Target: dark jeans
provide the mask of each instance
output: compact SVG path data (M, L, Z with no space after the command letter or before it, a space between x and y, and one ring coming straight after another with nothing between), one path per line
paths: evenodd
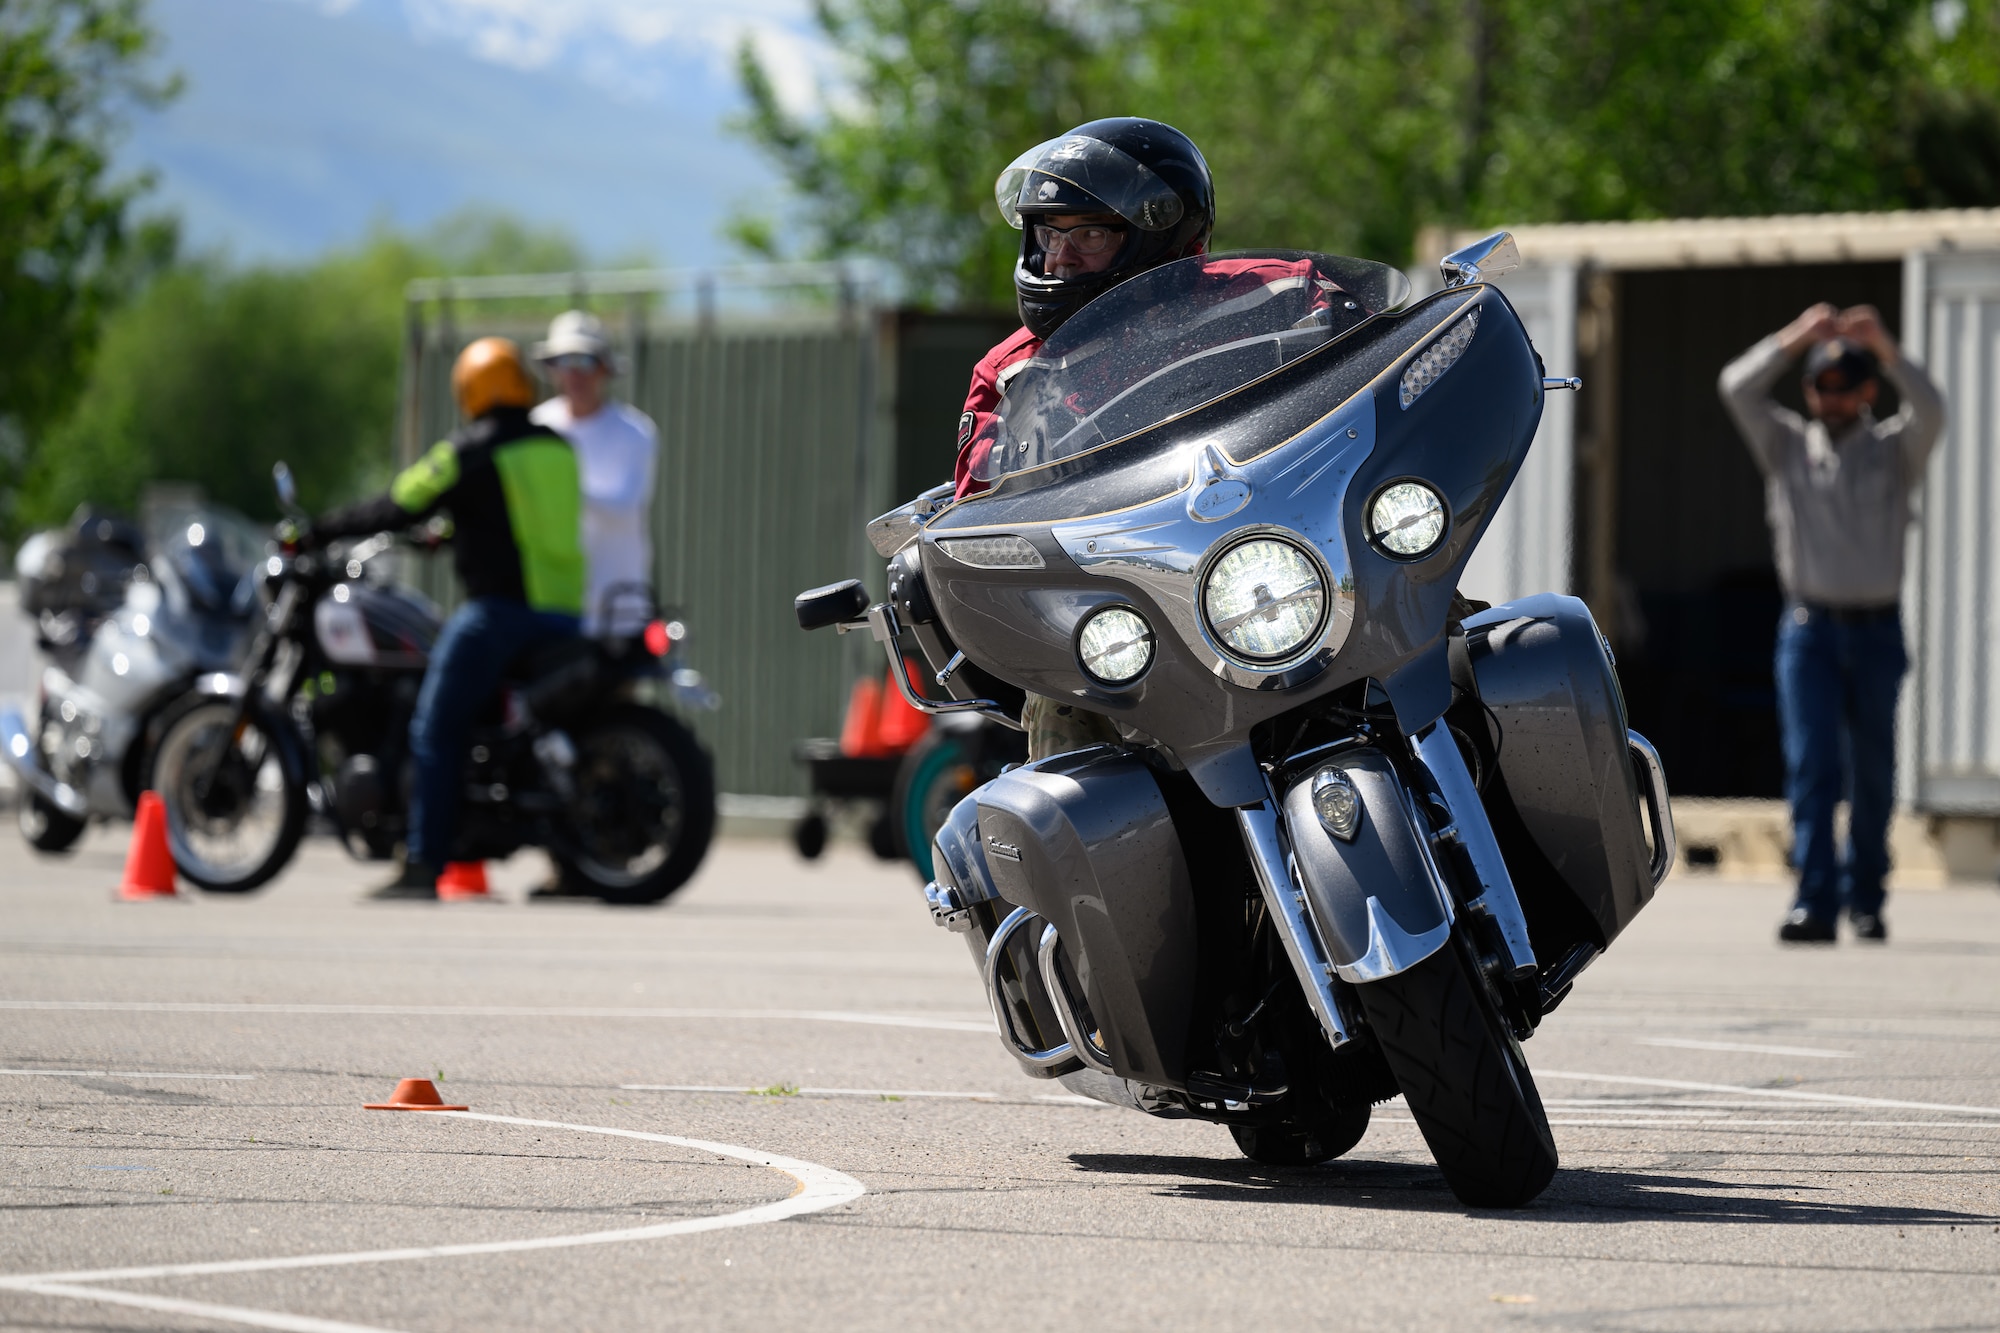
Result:
M1894 717L1900 681L1908 665L1900 621L1894 610L1870 616L1836 616L1819 607L1787 606L1779 626L1775 668L1794 840L1792 859L1799 878L1796 906L1829 921L1844 907L1856 914L1879 914L1884 897L1883 880L1889 865L1886 840L1894 793ZM1844 794L1849 802L1849 834L1846 847L1836 854L1833 825L1835 806Z
M493 693L506 666L523 651L547 639L577 634L577 617L533 610L524 604L501 598L482 598L463 604L450 617L436 640L410 725L410 746L416 770L406 860L439 867L448 859L457 818L467 737L471 721Z

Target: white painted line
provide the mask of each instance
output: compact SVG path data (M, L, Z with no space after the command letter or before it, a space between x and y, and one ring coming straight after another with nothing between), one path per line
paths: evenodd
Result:
M937 1091L800 1087L781 1092L768 1088L712 1085L620 1084L620 1090L729 1094L773 1096L955 1099L993 1102L1001 1100L998 1093L972 1091Z
M1695 1091L1720 1092L1763 1098L1840 1105L1943 1111L1953 1113L2000 1117L2000 1108L1947 1104L1824 1093L1816 1093L1691 1081L1533 1069L1534 1078L1618 1083Z
M357 1016L552 1018L599 1018L696 1020L805 1021L993 1034L996 1030L991 1019L954 1018L929 1015L820 1010L689 1008L489 1006L471 1005L378 1005L368 1004L88 1001L0 999L0 1010L27 1011L266 1014L303 1014Z
M1637 1038L1636 1044L1657 1047L1834 1059L1846 1059L1857 1058L1856 1053L1848 1051L1778 1045L1751 1044L1676 1038Z
M154 1079L233 1081L244 1081L257 1079L256 1074L232 1074L177 1072L14 1068L0 1068L0 1075L59 1077L105 1077Z
M397 1333L397 1330L290 1315L281 1313L184 1300L176 1298L56 1283L21 1285L17 1289L45 1296L65 1297L214 1320L294 1333Z
M821 1165L728 1144L632 1130L472 1112L430 1112L430 1118L464 1120L596 1134L664 1144L735 1159L791 1175L799 1184L789 1198L715 1216L691 1218L655 1225L560 1236L436 1246L36 1274L0 1277L0 1288L166 1310L179 1309L227 1322L309 1333L383 1333L378 1329L234 1307L159 1304L169 1298L99 1290L78 1284L260 1272L550 1250L644 1240L757 1225L833 1208L861 1197L866 1188L851 1176Z
M1547 1122L1552 1126L1625 1128L1630 1129L1729 1129L1755 1127L1784 1127L1841 1130L1856 1128L1944 1128L1949 1127L1991 1129L2000 1128L1993 1121L1891 1121L1867 1119L1707 1119L1703 1120L1645 1119L1551 1119ZM1415 1125L1414 1119L1377 1116L1372 1123Z

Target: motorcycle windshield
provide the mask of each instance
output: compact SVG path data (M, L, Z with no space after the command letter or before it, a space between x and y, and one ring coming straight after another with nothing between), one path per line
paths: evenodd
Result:
M1191 257L1139 274L1104 293L1068 320L1012 378L998 407L998 424L984 456L973 458L973 473L984 482L1063 460L1139 432L1234 392L1324 345L1370 316L1399 308L1409 297L1409 280L1395 268L1363 260L1298 251L1259 251Z

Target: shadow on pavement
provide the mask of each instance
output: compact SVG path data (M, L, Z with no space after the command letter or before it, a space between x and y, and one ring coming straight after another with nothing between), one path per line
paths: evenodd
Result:
M1984 1225L2000 1223L2000 1214L1879 1205L1829 1198L1823 1187L1791 1183L1746 1183L1643 1172L1563 1168L1545 1193L1521 1214L1537 1221L1615 1222L1621 1220L1887 1226ZM1242 1159L1079 1153L1069 1157L1079 1170L1092 1173L1173 1178L1161 1182L1160 1196L1211 1201L1307 1204L1430 1212L1465 1212L1433 1166L1346 1158L1315 1168L1275 1168Z

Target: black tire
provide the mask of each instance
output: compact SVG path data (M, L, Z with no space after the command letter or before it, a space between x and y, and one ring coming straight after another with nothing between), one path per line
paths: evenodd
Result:
M899 836L893 807L885 809L869 824L868 841L871 850L878 859L886 861L904 860L905 850L902 840Z
M716 797L712 761L691 732L677 720L654 709L621 703L590 718L574 732L576 798L563 813L561 837L550 852L560 868L566 888L616 904L643 905L661 902L685 884L704 859L715 829Z
M288 722L260 701L250 706L242 735L231 745L227 735L240 707L238 700L213 696L191 696L163 713L159 741L148 758L144 789L158 792L166 809L169 845L179 874L210 892L250 892L269 882L294 856L307 822L306 774L300 746Z
M828 822L823 814L815 811L801 818L793 829L794 846L802 858L809 861L818 859L824 853L829 837Z
M1262 1164L1281 1167L1315 1166L1343 1155L1361 1141L1369 1125L1371 1108L1364 1102L1356 1106L1327 1107L1308 1121L1289 1121L1266 1125L1229 1127L1231 1135L1243 1155Z
M1413 1116L1456 1198L1470 1207L1521 1207L1536 1198L1552 1179L1559 1160L1545 1112L1525 1059L1454 942L1398 976L1357 986L1359 998Z
M17 821L24 838L37 852L52 855L70 852L87 827L86 821L73 817L50 802L38 792L30 790L24 794L17 811Z

